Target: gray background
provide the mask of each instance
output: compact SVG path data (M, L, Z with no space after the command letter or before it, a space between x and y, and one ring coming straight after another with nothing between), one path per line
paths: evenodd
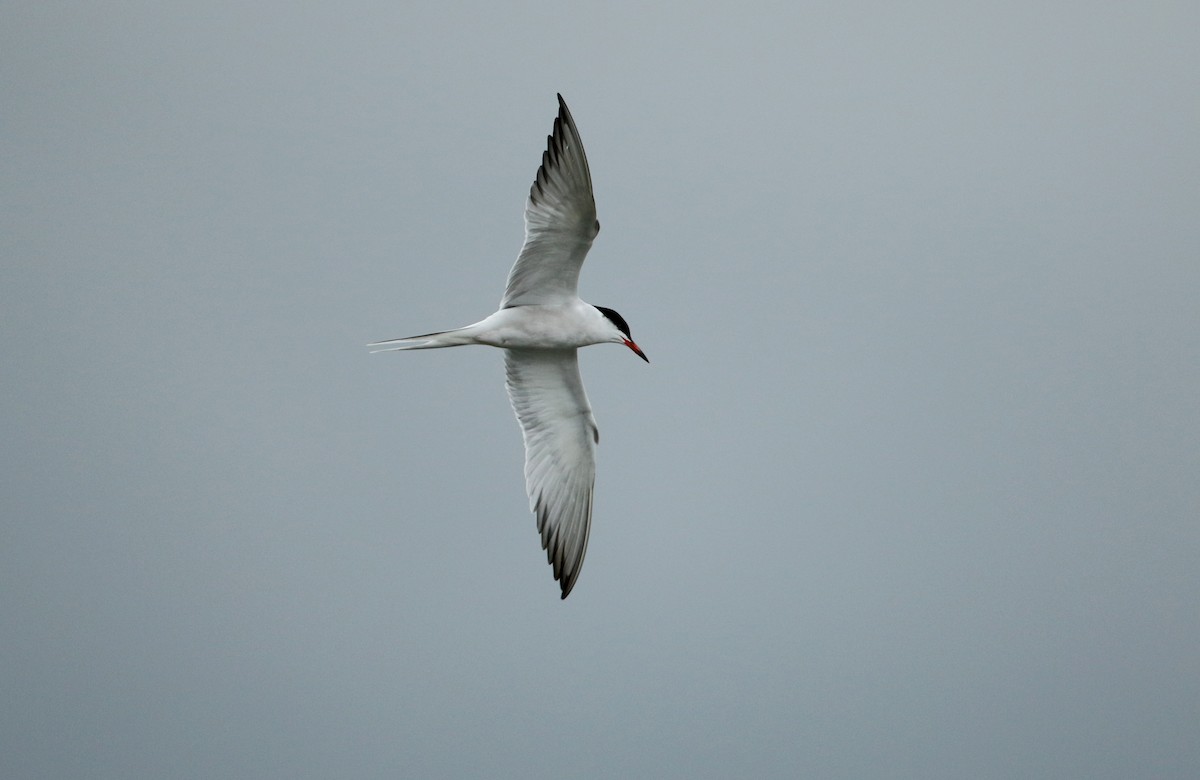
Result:
M1200 401L1200 52L1196 3L455 4L451 3L45 3L8 4L0 16L2 199L0 294L0 775L13 778L248 777L1195 777L1200 770ZM467 324L493 311L522 238L521 209L554 116L556 90L569 100L591 159L602 230L583 275L583 297L623 313L652 365L615 346L586 349L582 368L602 431L596 515L587 564L572 598L560 602L523 496L520 435L504 394L500 354L486 348L368 356L365 342Z

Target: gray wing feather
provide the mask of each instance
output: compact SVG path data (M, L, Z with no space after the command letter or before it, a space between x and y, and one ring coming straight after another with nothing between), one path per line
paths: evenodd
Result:
M501 308L512 306L561 303L576 298L580 269L595 237L599 231L588 163L578 131L565 103L559 94L559 112L526 204L525 215L526 238L522 249L510 272Z
M595 468L594 448L598 440L598 430L580 377L576 349L566 350L505 350L506 384L511 403L522 428L526 453L525 474L531 509L535 513L542 543L565 600L578 578L586 551L591 522Z

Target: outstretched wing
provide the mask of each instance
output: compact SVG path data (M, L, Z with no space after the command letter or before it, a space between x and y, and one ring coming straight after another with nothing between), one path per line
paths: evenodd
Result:
M580 377L576 350L510 350L505 351L506 383L509 397L523 432L526 456L525 473L527 490L542 542L565 600L578 578L586 550L590 528L595 470L594 448L598 440L598 430Z
M523 247L510 273L501 308L523 305L554 304L575 299L581 266L599 230L588 164L578 131L562 96L558 94L559 112L526 204L525 215L526 237Z

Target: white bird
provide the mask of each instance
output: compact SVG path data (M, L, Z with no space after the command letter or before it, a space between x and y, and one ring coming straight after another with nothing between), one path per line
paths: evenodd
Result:
M523 433L526 454L525 469L526 488L542 542L565 600L577 581L585 554L591 525L595 471L594 449L600 436L578 369L577 348L600 343L622 343L645 361L649 360L631 337L628 323L614 310L585 303L576 293L582 263L599 230L589 168L579 134L562 96L558 95L559 111L525 206L525 242L510 272L500 309L480 322L457 329L369 344L383 351L439 348L476 344L504 348L507 392Z

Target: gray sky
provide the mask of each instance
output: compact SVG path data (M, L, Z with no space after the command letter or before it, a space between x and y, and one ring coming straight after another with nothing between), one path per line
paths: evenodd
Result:
M9 3L0 14L0 401L0 775L16 778L634 777L1191 778L1200 774L1200 401L1200 114L1196 3L622 4L280 3ZM574 594L561 603L523 495L521 438L504 393L500 353L486 348L368 356L365 342L472 323L493 310L522 239L522 207L555 113L556 90L569 100L590 157L602 231L583 273L582 296L623 313L652 364L616 346L585 349L582 369L603 435L590 554Z

